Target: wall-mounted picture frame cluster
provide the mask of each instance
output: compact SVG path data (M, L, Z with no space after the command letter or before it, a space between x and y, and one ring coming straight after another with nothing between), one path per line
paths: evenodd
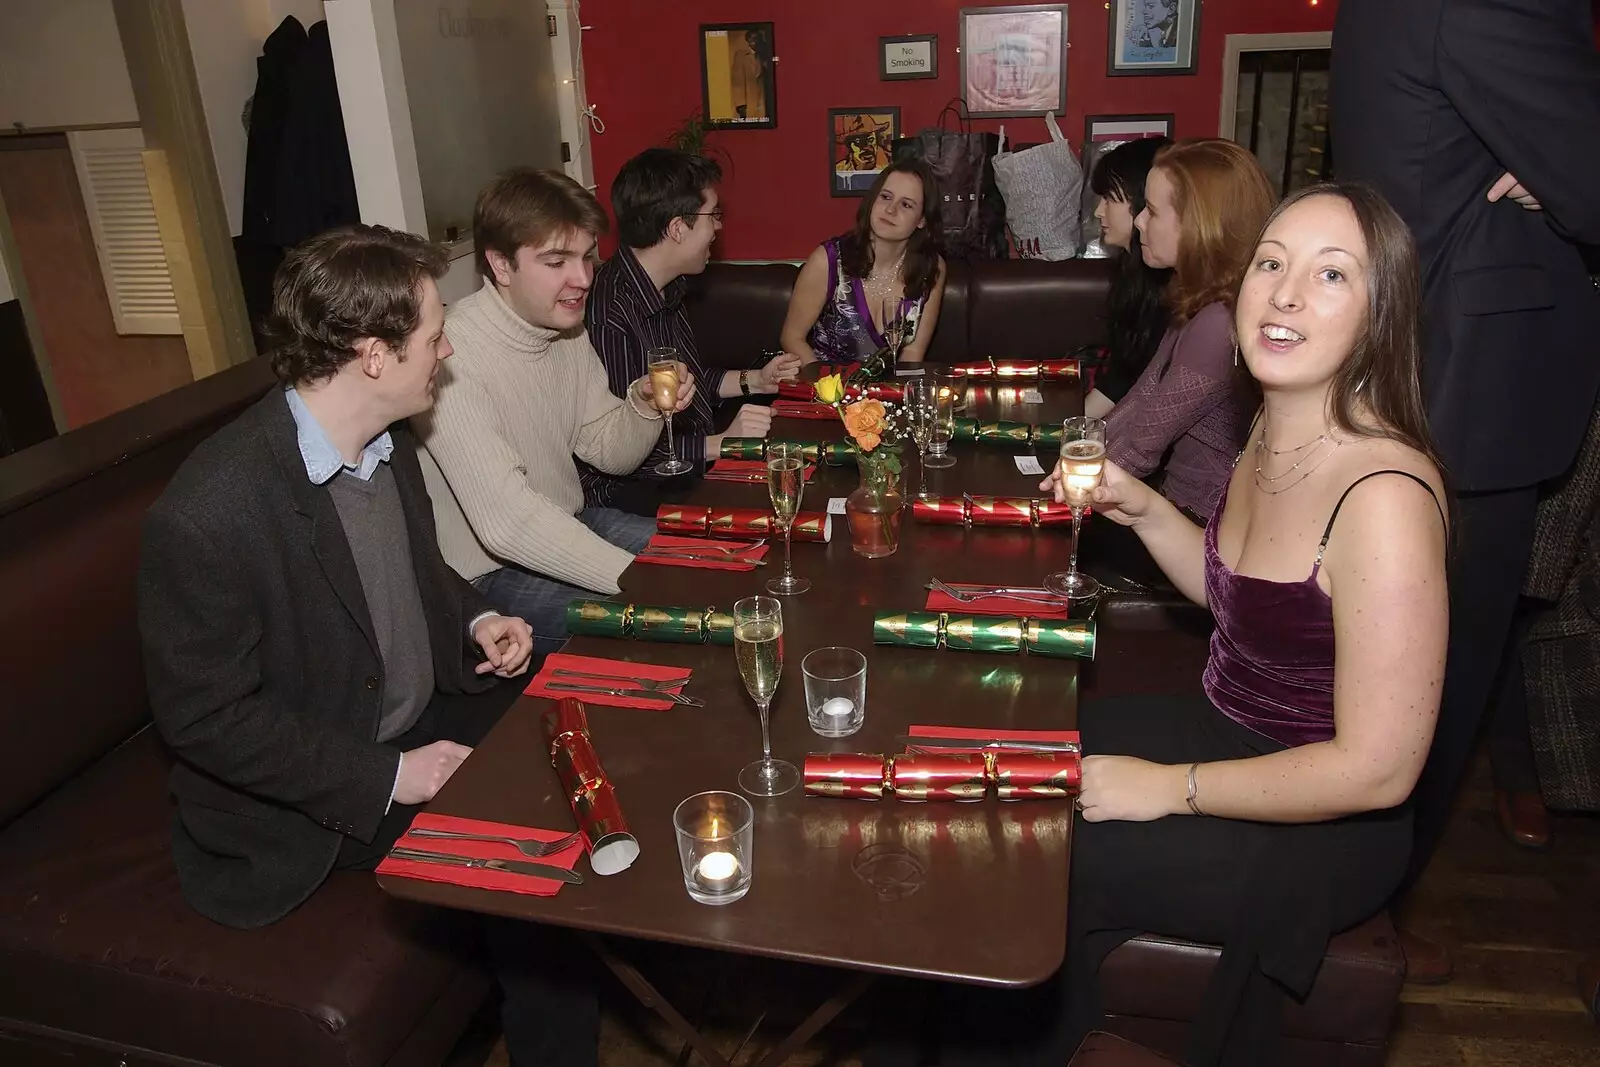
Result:
M703 115L706 127L720 129L772 129L777 127L777 65L774 23L770 22L703 24L699 26Z
M938 38L936 34L916 34L879 37L879 79L885 81L935 79L938 75Z
M969 116L989 118L1036 117L1066 109L1068 4L1054 3L959 9L962 95Z
M1108 76L1145 75L1179 75L1196 73L1200 0L1112 0L1108 37Z
M1085 142L1092 142L1110 140L1120 141L1152 137L1172 137L1174 118L1172 113L1159 114L1136 114L1090 115L1085 118Z
M828 110L830 162L830 195L834 197L864 197L893 156L892 142L901 134L900 108L895 106L834 108Z

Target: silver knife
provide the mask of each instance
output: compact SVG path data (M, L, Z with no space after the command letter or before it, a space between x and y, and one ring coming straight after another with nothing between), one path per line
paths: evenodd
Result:
M1007 749L1046 752L1077 752L1081 750L1081 744L1068 741L1034 741L1024 740L945 738L916 735L905 735L897 739L914 747L932 748L983 749Z
M464 868L494 870L552 879L571 884L583 884L584 879L580 873L559 867L523 860L489 859L467 857L401 847L394 847L389 854L395 858Z
M763 567L767 565L766 560L746 557L664 552L656 550L648 550L637 554L637 558L648 560L653 559L676 559L676 560L747 564L756 567Z
M618 688L552 681L545 684L545 689L568 692L575 692L653 700L662 700L689 707L705 707L703 701L685 695L662 691L640 689Z

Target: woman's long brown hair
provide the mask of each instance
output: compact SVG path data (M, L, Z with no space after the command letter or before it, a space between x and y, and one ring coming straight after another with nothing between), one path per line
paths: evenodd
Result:
M1342 200L1353 210L1367 249L1367 322L1351 353L1334 373L1329 396L1330 414L1336 426L1353 435L1393 439L1420 451L1443 473L1444 469L1429 431L1421 384L1421 347L1419 337L1421 302L1417 250L1409 227L1374 188L1359 182L1337 181L1306 186L1287 197L1268 216L1257 238L1257 244L1274 221L1291 207L1313 197L1328 196Z
M938 264L942 243L942 230L937 179L931 167L921 159L909 158L893 162L881 172L862 202L852 231L840 238L840 264L848 276L864 279L869 276L873 266L871 212L890 175L897 173L912 174L920 180L923 192L922 227L913 232L908 242L902 270L903 291L906 299L921 300L931 294L938 275Z

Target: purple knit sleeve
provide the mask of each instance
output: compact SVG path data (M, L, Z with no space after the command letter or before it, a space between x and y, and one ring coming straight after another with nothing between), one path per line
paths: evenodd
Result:
M1130 473L1142 478L1159 468L1170 446L1220 405L1231 401L1233 346L1230 309L1220 303L1208 305L1184 325L1168 332L1154 358L1129 393L1116 405L1107 421L1108 458Z

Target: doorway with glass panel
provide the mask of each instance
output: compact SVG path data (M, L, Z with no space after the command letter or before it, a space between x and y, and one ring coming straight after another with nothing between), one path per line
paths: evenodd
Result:
M1285 195L1307 185L1334 177L1328 118L1329 61L1331 54L1331 33L1313 33L1227 36L1224 53L1223 96L1218 126L1222 136L1231 138L1254 153L1274 185Z

